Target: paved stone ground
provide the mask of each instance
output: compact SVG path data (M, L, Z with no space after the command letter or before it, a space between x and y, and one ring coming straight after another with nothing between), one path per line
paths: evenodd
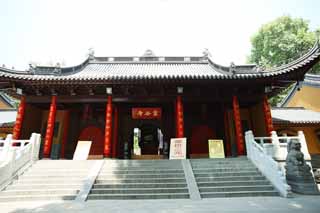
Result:
M44 202L20 202L0 203L0 213L29 213L33 212L40 213L56 213L60 212L75 213L87 213L91 212L96 213L104 212L105 213L110 212L114 213L121 212L128 212L132 213L136 212L143 213L154 213L158 212L163 213L175 213L208 212L212 213L219 212L237 213L258 212L268 213L272 212L304 212L320 213L320 196L301 196L295 195L295 197L288 199L280 197L264 197L230 198L226 198L204 199L199 201L183 200L132 200L102 201L90 201L82 203L78 202L64 202L60 201Z

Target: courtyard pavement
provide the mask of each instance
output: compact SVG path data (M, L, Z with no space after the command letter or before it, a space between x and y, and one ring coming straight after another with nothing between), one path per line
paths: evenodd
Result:
M71 213L101 213L99 212L107 213L128 212L132 213L136 212L143 213L145 212L152 213L158 212L163 213L175 213L204 212L208 212L212 213L217 212L244 212L248 213L255 212L280 212L319 213L320 211L320 196L307 196L295 195L294 198L270 197L256 197L234 198L225 198L205 199L198 201L193 201L188 199L170 200L120 200L92 201L82 202L62 201L40 202L16 202L0 203L0 213L38 213L42 212L51 213L57 213L62 212Z

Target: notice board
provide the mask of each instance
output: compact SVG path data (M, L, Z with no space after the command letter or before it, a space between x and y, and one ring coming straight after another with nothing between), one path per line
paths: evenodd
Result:
M209 152L209 158L225 158L224 149L223 140L216 140L210 139L208 140Z
M92 141L78 141L77 145L73 158L73 160L87 160L89 155L90 150Z
M169 159L186 159L186 138L171 138L170 145L170 152Z

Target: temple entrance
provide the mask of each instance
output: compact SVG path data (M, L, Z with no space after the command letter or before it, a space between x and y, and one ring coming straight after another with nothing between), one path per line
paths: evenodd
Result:
M141 154L144 155L144 154L149 155L157 155L158 153L159 146L158 129L155 125L151 124L142 124L139 129L141 130L141 140L139 141L139 145L141 149Z
M131 142L132 151L132 155L131 155L133 159L155 159L162 158L163 150L163 136L162 132L160 128L154 124L150 123L144 123L139 126L140 127L135 127L133 130L133 134Z

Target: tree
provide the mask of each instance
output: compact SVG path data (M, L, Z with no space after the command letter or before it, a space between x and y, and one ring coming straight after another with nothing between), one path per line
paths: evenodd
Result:
M316 40L317 34L315 30L314 32L309 29L309 22L301 18L292 18L289 16L282 16L273 21L263 25L259 30L251 39L252 47L250 56L248 58L249 63L254 63L266 68L268 68L282 65L296 59L309 50L314 44ZM319 65L315 66L311 72L315 73L320 71ZM320 29L316 30L318 31L318 33Z

